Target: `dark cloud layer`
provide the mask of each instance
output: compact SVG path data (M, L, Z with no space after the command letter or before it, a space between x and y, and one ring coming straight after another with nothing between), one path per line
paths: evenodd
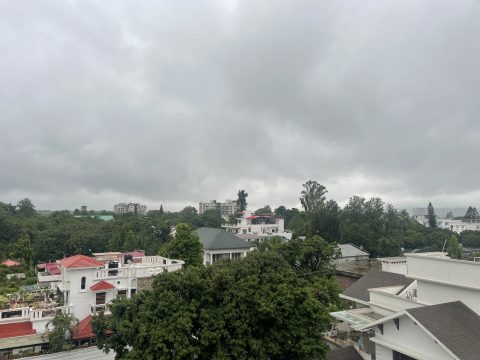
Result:
M422 205L431 200L440 206L480 206L478 154L480 137L478 89L480 82L480 2L472 0L454 2L443 0L407 1L396 0L358 1L148 1L0 1L0 200L13 202L27 195L41 208L74 208L84 204L94 208L110 208L114 202L138 200L157 207L161 202L174 209L199 200L232 198L238 188L247 188L251 205L297 205L302 182L314 178L328 187L331 197L343 202L352 194L378 195L399 206Z

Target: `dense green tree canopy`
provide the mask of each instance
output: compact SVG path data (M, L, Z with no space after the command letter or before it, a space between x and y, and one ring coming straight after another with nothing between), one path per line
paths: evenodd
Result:
M322 185L315 181L310 180L303 184L303 189L301 193L300 201L304 209L307 213L319 210L323 207L325 199L325 195L327 192L326 188Z
M427 215L428 223L431 228L435 228L437 227L436 216L432 203L430 202L428 205L427 211Z
M160 249L160 254L173 259L177 259L185 261L185 266L199 266L203 264L203 248L198 236L188 224L180 224L176 226L176 231L175 236Z
M208 267L192 268L181 272L161 274L155 278L152 290L140 293L133 298L116 301L111 307L112 314L106 325L114 333L99 346L116 351L117 359L260 359L324 359L328 350L322 336L330 321L327 309L329 304L320 300L329 301L328 288L321 285L321 279L314 285L300 278L276 252L250 253L246 258L235 261L222 261ZM97 318L94 323L95 330L101 332L106 328Z
M265 205L264 207L258 209L253 213L257 215L262 214L273 214L273 212L270 206L269 205Z

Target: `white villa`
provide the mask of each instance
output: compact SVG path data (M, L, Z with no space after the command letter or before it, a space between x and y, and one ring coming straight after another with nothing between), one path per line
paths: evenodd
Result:
M340 296L355 303L356 309L331 313L331 316L338 320L337 331L343 326L347 326L349 342L354 344L360 359L393 360L419 359L424 360L469 360L480 359L480 263L450 259L443 253L423 253L418 254L407 254L405 258L391 258L381 259L383 267L396 272L378 271L371 271L343 292Z
M236 235L248 241L255 240L261 240L262 238L274 236L280 236L289 239L291 239L292 234L285 231L284 222L284 218L271 214L262 214L254 215L250 210L246 210L241 213L241 217L237 218L237 224L227 224L222 226L226 231Z
M22 349L29 348L34 351L39 351L46 341L41 336L46 330L45 326L59 311L73 314L80 322L74 335L74 340L89 339L93 336L90 323L91 315L101 310L109 313L109 305L113 299L124 297L129 298L143 288L149 286L152 275L167 271L175 271L181 269L184 264L182 260L173 260L158 256L146 256L141 250L128 253L114 252L93 254L94 256L77 255L62 259L55 262L37 265L38 283L42 288L48 290L42 290L43 298L31 306L16 304L8 309L0 310L0 357L4 355L15 355L12 344Z
M196 230L199 239L203 246L204 256L204 265L209 265L226 258L232 259L236 259L241 257L245 257L248 252L252 250L251 246L244 240L229 232L222 229L202 227Z

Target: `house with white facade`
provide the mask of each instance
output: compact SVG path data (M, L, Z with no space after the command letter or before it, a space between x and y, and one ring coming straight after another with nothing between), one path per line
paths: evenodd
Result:
M283 217L278 216L271 214L253 214L249 209L239 213L236 224L226 224L222 226L226 231L244 238L248 241L257 240L261 240L266 237L279 236L289 239L291 239L292 234L285 231L284 221Z
M74 333L74 339L79 341L93 337L90 323L91 315L100 311L109 312L109 304L115 299L124 297L129 298L136 294L141 289L149 286L152 276L164 272L176 271L183 267L184 262L180 260L174 260L158 256L146 256L141 250L127 253L115 252L93 254L94 256L77 255L58 260L56 262L37 265L38 282L39 288L37 294L38 300L31 304L23 303L15 303L7 309L0 310L0 355L5 354L9 356L16 353L15 346L21 349L30 348L34 351L39 351L45 344L45 339L41 336L46 330L45 326L58 312L69 313L73 314L79 323Z
M210 265L222 259L235 259L245 257L248 252L252 250L251 245L244 240L229 232L222 229L202 227L196 230L199 239L203 246L204 258L203 265Z
M445 253L424 253L422 254L407 254L405 263L398 258L382 263L399 272L373 271L368 273L341 294L342 298L352 301L355 305L352 309L331 313L331 316L338 320L342 326L347 325L350 342L354 341L357 352L365 359L402 359L441 360L445 359L468 360L480 359L480 269L480 263L449 259Z

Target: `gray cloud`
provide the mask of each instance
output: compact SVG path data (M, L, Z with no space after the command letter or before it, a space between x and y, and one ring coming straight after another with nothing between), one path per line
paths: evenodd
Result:
M114 202L136 200L155 206L163 203L172 209L212 198L233 198L237 189L246 188L253 208L267 204L296 206L302 182L313 178L326 185L332 198L344 203L352 194L377 195L399 206L420 206L431 200L440 206L480 206L480 169L476 166L480 135L478 94L480 49L479 2L374 0L363 2L343 0L327 1L137 1L84 1L0 2L0 201L14 201L29 195L39 208L73 208L85 204L95 208L110 208Z

